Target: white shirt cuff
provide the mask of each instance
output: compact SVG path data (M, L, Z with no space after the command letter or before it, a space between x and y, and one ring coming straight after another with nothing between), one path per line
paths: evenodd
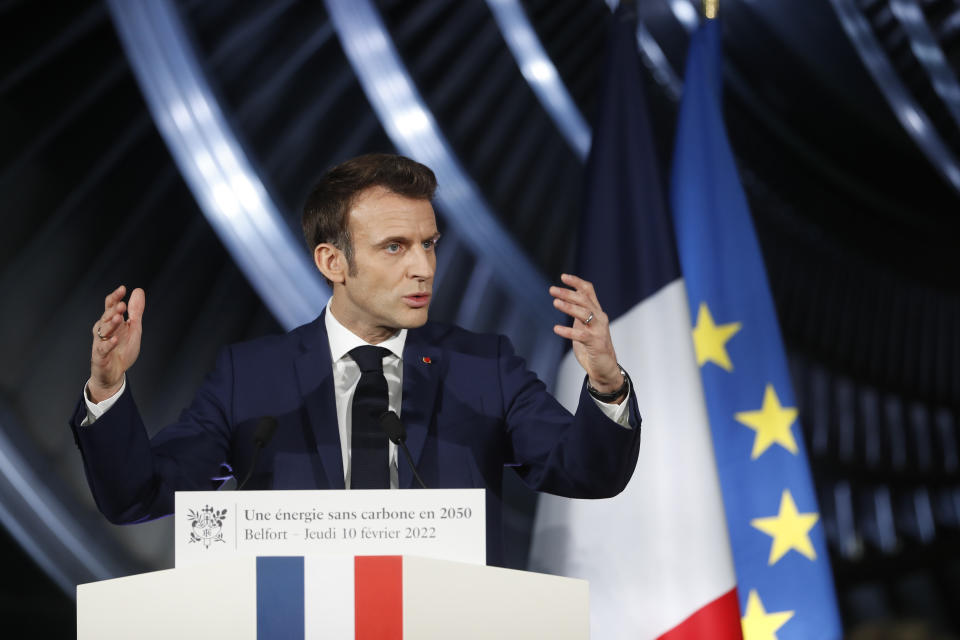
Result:
M115 404L125 390L126 386L125 376L121 386L115 394L99 403L95 403L90 399L85 385L83 391L83 395L87 411L87 415L86 419L82 421L80 427L90 426Z
M632 385L631 385L624 400L619 404L606 403L596 399L591 396L591 398L597 406L609 419L626 428L631 428L629 421L630 417L629 406L629 402L632 391Z

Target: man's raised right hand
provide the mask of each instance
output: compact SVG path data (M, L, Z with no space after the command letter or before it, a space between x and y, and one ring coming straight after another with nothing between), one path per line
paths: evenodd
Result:
M93 327L93 341L91 353L91 375L87 385L87 392L92 402L99 403L116 394L123 385L125 372L133 365L139 354L142 332L142 317L145 304L145 295L143 289L137 288L132 291L128 304L123 301L127 289L122 284L105 298L104 313ZM126 310L127 320L123 315Z

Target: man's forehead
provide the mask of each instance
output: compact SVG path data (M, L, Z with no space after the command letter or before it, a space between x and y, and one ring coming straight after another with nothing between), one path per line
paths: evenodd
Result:
M412 233L429 237L438 233L435 214L429 200L410 198L397 194L382 187L373 187L360 194L348 213L348 226L351 232L356 232L379 236L388 236L393 234L408 235Z
M353 198L351 209L367 206L379 206L387 202L394 201L402 201L430 203L430 200L425 198L409 197L396 192L384 186L374 185L363 190L356 194Z

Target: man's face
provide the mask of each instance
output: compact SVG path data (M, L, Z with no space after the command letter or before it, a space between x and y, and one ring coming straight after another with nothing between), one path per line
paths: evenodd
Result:
M370 342L379 342L393 335L398 329L422 326L427 320L436 265L435 245L439 237L434 211L429 201L409 199L379 187L372 187L361 194L348 214L348 226L353 247L353 268L343 271L344 279L341 287L336 287L331 307L336 318L354 333Z

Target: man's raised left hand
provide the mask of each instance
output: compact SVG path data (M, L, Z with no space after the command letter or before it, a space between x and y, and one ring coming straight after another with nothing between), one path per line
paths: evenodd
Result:
M615 391L623 386L624 378L620 371L611 337L608 317L603 311L598 300L592 283L570 274L561 274L561 280L567 287L551 286L549 290L555 307L573 318L573 326L554 325L554 332L561 337L571 340L575 356L588 375L591 386L602 394ZM619 398L616 403L621 402L623 398Z

